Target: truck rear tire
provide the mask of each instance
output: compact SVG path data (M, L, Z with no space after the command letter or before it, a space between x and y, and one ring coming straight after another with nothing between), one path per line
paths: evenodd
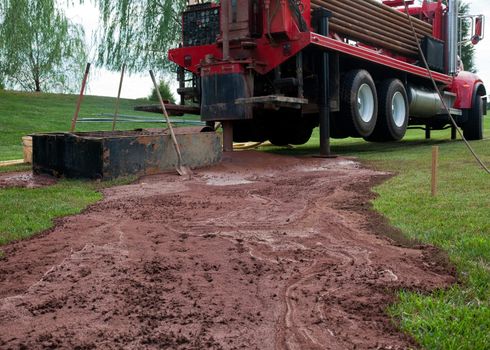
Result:
M350 136L355 137L367 137L371 135L376 125L378 110L378 103L376 89L374 82L368 71L364 70L352 70L345 75L342 82L340 94L341 104L341 113L339 122L349 131Z
M387 79L380 84L378 88L379 102L379 112L376 126L374 132L369 136L365 138L367 141L378 142L382 142L399 141L405 136L407 129L409 117L409 107L406 89L401 81L397 79Z
M304 119L302 120L292 120L287 124L282 127L275 127L271 133L269 139L272 144L277 146L296 145L302 145L308 142L311 138L314 127L310 120Z
M330 137L336 139L344 139L350 137L350 130L347 129L342 123L342 115L338 112L331 112L330 115Z
M307 143L311 137L313 129L318 123L318 117L312 115L302 116L300 111L283 109L276 112L269 112L269 114L273 114L267 119L271 123L269 126L269 139L271 143L277 146L294 145L301 145ZM273 117L274 114L276 118Z
M280 130L272 134L270 138L270 142L275 146L298 145L302 145L308 142L312 134L313 128L305 125L301 125L294 130Z
M483 140L483 100L481 95L475 93L475 99L473 105L471 109L467 111L468 115L468 119L462 126L464 137L468 140Z

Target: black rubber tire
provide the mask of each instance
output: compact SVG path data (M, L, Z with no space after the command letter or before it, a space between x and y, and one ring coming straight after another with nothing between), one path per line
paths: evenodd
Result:
M406 89L401 81L397 79L388 79L381 83L378 87L379 108L376 126L372 134L364 139L368 141L375 142L386 142L399 141L405 136L407 129L409 118L409 107ZM403 124L399 127L395 122L395 118L393 114L393 110L392 106L394 95L400 93L403 97L405 105L405 115Z
M344 139L350 137L350 130L348 130L348 128L343 125L342 120L342 114L338 112L331 112L330 117L330 137L336 139Z
M483 100L481 95L475 94L473 105L471 109L467 111L468 115L467 121L462 125L463 133L465 138L470 141L483 139Z
M340 91L341 107L341 115L340 122L345 130L348 130L350 136L355 137L367 137L371 135L376 125L378 109L378 105L376 88L373 79L367 70L351 70L342 79ZM358 94L360 89L365 83L371 88L374 99L374 106L371 119L366 123L361 117L358 106Z
M271 133L269 139L271 143L277 146L294 145L301 145L307 143L311 137L313 130L315 126L310 118L303 117L301 118L285 118L285 120L281 120L281 126L277 125L270 129Z
M233 142L263 142L268 139L267 126L262 120L256 119L249 120L238 120L233 122Z
M272 134L270 138L270 142L274 145L278 146L295 145L301 145L307 143L311 137L313 128L308 128L302 127L298 130L295 130L295 132L285 133L277 133Z

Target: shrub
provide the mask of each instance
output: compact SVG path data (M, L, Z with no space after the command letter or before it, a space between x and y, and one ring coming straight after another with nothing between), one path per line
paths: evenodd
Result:
M167 81L163 80L161 80L159 84L159 90L162 97L164 101L170 101L171 103L175 103L175 98L172 92L170 85ZM154 101L158 101L158 97L155 88L153 88L152 91L151 95L149 96L149 100Z

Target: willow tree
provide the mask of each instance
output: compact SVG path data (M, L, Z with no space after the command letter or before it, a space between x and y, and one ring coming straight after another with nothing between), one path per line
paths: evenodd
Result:
M185 9L186 1L176 0L79 0L79 2L92 2L96 4L100 11L102 26L99 33L99 40L98 61L109 69L118 70L125 62L130 71L137 72L151 68L157 70L161 70L170 66L166 58L168 50L179 43L181 35L181 12Z
M3 90L5 87L4 76L3 78L5 64L5 60L3 56L3 52L1 48L3 47L3 40L4 40L0 34L0 90ZM6 0L0 0L0 24L4 23L3 22L4 16L4 9L6 4Z
M32 91L72 91L76 86L76 82L86 60L86 56L83 29L70 23L61 10L56 7L57 0L1 0L3 9L3 16L0 20L0 56L1 61L0 74L4 76L7 86Z
M470 33L471 29L470 23L466 20L462 20L460 29L460 37L461 41L460 45L460 56L466 71L476 72L475 61L474 63L475 52L475 48L469 39L472 33ZM470 11L470 7L468 3L464 2L460 2L459 7L459 15L462 16L468 15Z

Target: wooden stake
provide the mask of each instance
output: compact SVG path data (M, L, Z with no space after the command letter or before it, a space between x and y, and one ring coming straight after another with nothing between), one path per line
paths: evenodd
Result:
M438 193L438 165L439 151L439 147L437 146L433 146L432 151L432 174L431 189L431 193L433 197L436 197Z
M81 104L82 103L86 85L90 69L91 64L87 63L85 72L80 93L78 100L76 109L72 122L70 130L70 132L74 132L78 118L80 110Z
M120 103L120 99L121 93L124 77L125 72L126 68L126 64L123 64L122 68L120 81L117 99L116 102L115 112L113 120L112 131L116 130L115 129L119 111Z

